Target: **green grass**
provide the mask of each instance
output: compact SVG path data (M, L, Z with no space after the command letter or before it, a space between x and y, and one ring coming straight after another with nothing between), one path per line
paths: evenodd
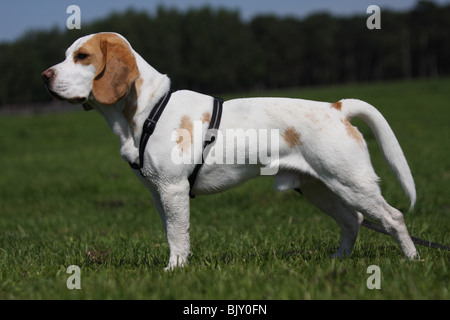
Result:
M119 155L118 141L100 115L81 112L26 116L0 116L0 299L449 299L449 253L418 246L423 262L409 262L403 258L399 249L391 238L362 228L352 257L340 260L328 259L339 244L339 229L332 219L316 209L294 192L278 193L272 190L272 178L262 178L221 194L191 200L191 237L193 254L187 268L164 273L169 253L161 221L153 206L148 192L139 182ZM449 79L436 80L341 86L258 93L253 95L286 96L334 102L347 97L364 99L378 108L387 118L398 138L410 165L417 185L418 200L414 212L404 214L410 234L449 245L450 213L449 189L450 169L450 110ZM375 169L382 179L383 194L392 205L406 212L408 201L384 161L372 134L364 123L354 122L363 133L369 145ZM367 267L374 264L381 269L381 290L369 290L366 285ZM81 290L68 290L66 267L77 264L81 269Z

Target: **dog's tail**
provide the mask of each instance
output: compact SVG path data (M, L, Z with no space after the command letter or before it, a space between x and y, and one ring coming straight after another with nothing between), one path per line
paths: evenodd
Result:
M369 125L373 132L381 149L386 161L393 172L396 176L410 201L410 210L413 209L416 199L416 193L414 181L408 164L401 148L394 134L387 121L377 109L371 105L363 101L355 99L344 99L337 103L342 111L346 116L348 120L355 117L363 120Z

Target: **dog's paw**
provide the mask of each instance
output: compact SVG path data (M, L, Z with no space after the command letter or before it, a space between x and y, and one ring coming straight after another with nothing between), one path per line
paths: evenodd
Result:
M176 269L177 268L183 268L188 265L188 263L187 259L184 259L179 256L178 256L174 258L170 258L168 266L165 269L164 267L164 271L172 271Z

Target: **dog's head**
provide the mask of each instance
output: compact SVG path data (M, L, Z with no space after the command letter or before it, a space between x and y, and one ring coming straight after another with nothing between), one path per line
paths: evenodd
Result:
M72 103L82 103L86 110L90 108L87 102L93 99L98 103L106 105L114 104L128 93L132 84L139 76L139 71L137 66L134 52L126 39L117 33L99 33L79 38L66 50L66 60L44 71L42 77L50 93L58 99L68 101Z

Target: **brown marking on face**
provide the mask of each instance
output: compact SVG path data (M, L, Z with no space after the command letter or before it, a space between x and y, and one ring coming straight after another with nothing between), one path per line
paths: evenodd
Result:
M202 119L202 123L207 123L207 122L209 123L211 119L211 114L207 112L205 112L204 114L203 112Z
M97 71L98 72L102 65L103 58L103 54L99 45L99 35L94 35L91 39L87 40L84 44L73 53L73 59L74 63L78 63L84 65L88 65L93 64ZM79 56L80 54L85 56L82 60Z
M364 142L363 136L362 135L358 130L357 128L352 125L351 124L348 120L344 119L346 120L341 120L344 125L345 125L347 133L351 138L355 139L358 143L362 145Z
M92 93L98 102L108 105L113 104L128 94L134 81L140 76L135 57L128 43L118 35L111 33L100 33L95 35L84 43L73 55L74 63L86 65L92 64L96 69L96 74L93 81Z
M178 139L176 142L178 146L182 151L184 153L189 153L191 148L191 144L193 143L193 130L194 126L192 121L190 117L186 115L181 118L180 128L176 130L178 134ZM189 138L186 136L189 135Z
M300 140L300 133L293 127L288 127L290 128L286 129L282 135L282 136L286 142L289 147L289 148L293 148L296 146L301 146L302 144Z
M81 48L76 51L75 51L73 55L73 59L74 63L78 63L84 65L88 65L93 64L93 62L95 59L96 58L89 54L89 50L86 50L86 48Z
M334 103L333 104L332 102L331 107L337 109L339 111L341 111L342 107L342 102L340 101Z

